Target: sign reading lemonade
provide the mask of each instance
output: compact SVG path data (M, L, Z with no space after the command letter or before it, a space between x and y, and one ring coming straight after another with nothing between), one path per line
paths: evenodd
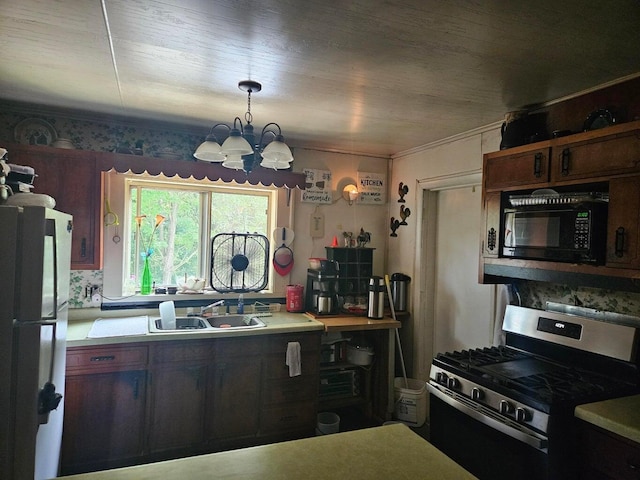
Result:
M305 187L301 194L301 201L309 203L332 204L332 177L331 172L327 170L309 169L304 169L303 172L306 176Z

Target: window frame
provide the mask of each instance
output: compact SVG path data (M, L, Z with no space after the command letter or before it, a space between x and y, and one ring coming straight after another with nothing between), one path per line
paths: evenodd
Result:
M248 193L255 192L269 197L269 209L267 221L267 237L269 241L269 281L267 287L262 292L249 292L244 294L245 298L280 298L284 296L289 276L281 277L274 271L271 260L272 253L274 249L274 241L270 232L281 226L290 226L287 221L291 218L290 211L293 207L283 200L291 198L284 189L269 186L242 184L231 182L189 179L185 180L176 177L170 178L163 175L154 176L147 174L120 173L112 171L103 173L105 201L109 201L111 210L120 217L120 226L105 226L103 232L103 253L104 257L103 278L103 289L104 303L116 303L126 301L126 303L146 303L159 300L179 299L184 300L185 295L142 295L138 294L123 296L122 291L129 251L126 240L131 237L130 224L126 221L130 202L129 194L131 185L164 187L199 190L199 186L211 191L240 191ZM203 208L201 214L206 219L200 219L206 223L201 233L201 242L206 245L201 262L208 277L211 238L207 238L211 219L209 212L211 202L201 197L201 204L204 203L207 211ZM197 298L235 298L239 294L231 293L220 293L212 290L206 292ZM121 241L116 243L113 239L115 235L120 236ZM210 200L210 194L205 196ZM278 219L283 219L284 225Z

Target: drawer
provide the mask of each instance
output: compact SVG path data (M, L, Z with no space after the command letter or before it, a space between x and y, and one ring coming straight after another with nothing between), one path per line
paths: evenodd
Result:
M315 377L299 376L281 380L270 380L265 383L263 391L263 404L267 405L271 405L309 400L314 400L318 395L318 379Z
M153 363L180 362L184 362L194 360L207 360L211 358L212 354L212 342L183 341L181 342L163 342L156 345L152 346L151 357Z
M284 432L292 430L308 429L312 432L316 424L316 403L312 401L307 401L293 405L273 407L266 407L261 409L260 428L260 434L266 434Z
M269 379L286 379L291 378L289 375L289 368L286 364L286 354L284 353L276 355L274 354L268 355L265 360L265 377ZM316 379L319 371L319 352L309 352L311 353L301 355L301 376L304 377L312 376Z
M147 346L110 346L106 347L87 347L69 348L67 352L66 361L66 369L69 374L74 374L92 372L103 372L127 370L142 369L146 369L148 361L148 350Z
M314 333L288 334L286 335L270 335L267 344L267 353L280 353L284 356L286 353L289 342L299 342L301 347L301 353L304 355L307 351L320 351L320 332L316 332Z

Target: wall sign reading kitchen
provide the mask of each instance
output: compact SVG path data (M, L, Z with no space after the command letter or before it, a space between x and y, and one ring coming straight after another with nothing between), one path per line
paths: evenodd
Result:
M376 204L381 205L386 203L386 175L377 173L357 172L357 182L359 193L356 202L362 204Z

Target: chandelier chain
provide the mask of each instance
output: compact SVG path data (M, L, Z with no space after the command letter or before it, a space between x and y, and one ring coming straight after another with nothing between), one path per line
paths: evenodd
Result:
M253 118L251 112L251 94L252 90L248 89L247 111L245 114L245 118L246 122L250 124L251 123Z

